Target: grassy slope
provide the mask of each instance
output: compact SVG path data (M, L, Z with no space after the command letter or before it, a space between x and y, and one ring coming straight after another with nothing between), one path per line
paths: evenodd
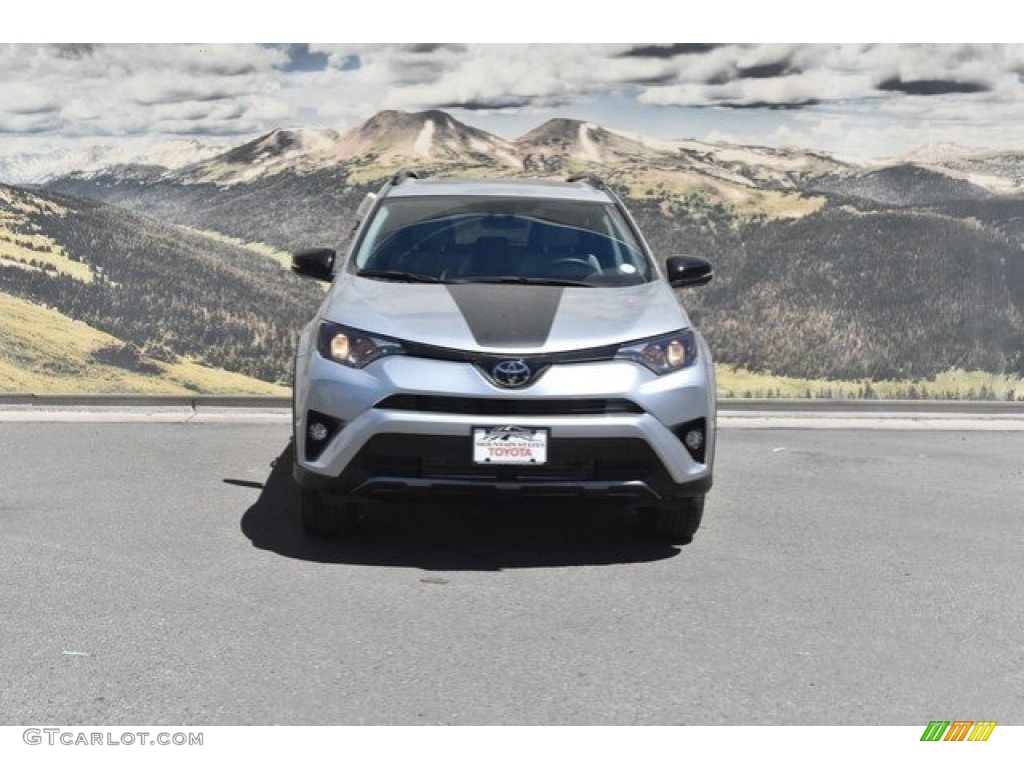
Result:
M634 200L653 199L662 201L662 211L667 216L676 215L681 208L684 213L697 202L704 206L719 204L730 210L735 217L742 219L758 216L768 220L801 218L824 208L826 200L823 196L807 196L800 192L763 189L692 172L681 172L671 169L637 168L626 165L603 174L610 183L618 185Z
M798 378L755 373L728 365L716 365L716 371L719 397L835 398L840 399L877 398L882 399L965 399L1024 400L1024 379L1014 376L993 374L981 371L952 370L940 374L931 379L892 381L835 381Z
M119 393L186 394L199 393L288 395L289 389L242 375L208 367L180 358L174 363L146 361L162 369L160 374L148 375L97 362L90 356L95 350L120 342L116 338L47 308L0 292L0 392L61 393Z
M28 213L43 213L53 216L65 216L68 212L66 208L38 197L8 188L0 188L0 260L30 269L41 269L31 263L50 265L57 273L67 275L77 280L88 283L93 281L93 273L87 264L71 260L60 245L39 231L28 219Z
M261 242L249 241L227 235L217 231L206 229L198 229L181 225L183 229L223 243L243 248L259 256L270 259L286 270L291 268L291 254Z

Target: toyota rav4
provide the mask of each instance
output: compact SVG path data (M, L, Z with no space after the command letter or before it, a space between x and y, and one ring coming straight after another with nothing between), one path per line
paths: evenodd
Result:
M294 477L299 487L301 524L310 534L346 534L362 517L366 500L477 494L617 502L634 506L653 533L677 542L689 542L701 522L705 495L711 486L716 432L715 384L711 355L671 289L704 284L712 278L711 264L697 257L673 256L661 268L621 201L598 178L571 178L567 181L420 179L408 172L396 175L360 206L350 247L343 261L329 248L302 250L293 256L294 272L333 283L316 315L300 334L294 368Z

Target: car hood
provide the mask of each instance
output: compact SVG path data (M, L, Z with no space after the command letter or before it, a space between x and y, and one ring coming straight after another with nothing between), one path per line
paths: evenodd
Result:
M505 352L553 352L602 346L654 336L689 326L689 319L666 282L660 281L625 287L572 287L513 284L425 284L387 281L340 274L326 302L322 318L384 336L453 349Z

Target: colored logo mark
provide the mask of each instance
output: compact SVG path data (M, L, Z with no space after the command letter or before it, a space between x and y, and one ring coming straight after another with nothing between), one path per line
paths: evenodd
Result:
M930 721L921 737L920 741L987 741L998 722L994 721Z

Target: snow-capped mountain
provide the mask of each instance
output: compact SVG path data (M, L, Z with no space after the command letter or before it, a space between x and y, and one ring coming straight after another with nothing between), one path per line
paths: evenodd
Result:
M986 151L984 152L972 152L936 159L927 164L921 163L927 168L982 187L995 194L1019 193L1024 187L1024 152Z
M511 141L463 123L441 110L411 113L387 110L346 131L301 127L281 128L232 147L203 145L193 139L149 143L138 139L113 145L28 151L0 157L0 182L39 184L58 178L184 184L213 183L223 189L285 174L301 176L325 172L353 181L352 172L358 168L360 182L381 178L401 167L428 169L476 168L498 175L519 173L555 175L582 170L615 175L615 169L628 169L630 174L672 173L671 185L707 184L714 188L721 184L749 189L800 190L812 186L840 191L844 179L862 177L889 168L918 167L957 183L946 187L973 195L972 188L994 195L1019 194L1024 188L1024 152L977 151L949 144L925 146L903 157L868 163L849 163L822 153L802 149L747 146L687 139L661 140L576 119L554 118ZM826 179L825 187L813 182Z
M342 136L339 142L339 159L350 159L372 155L382 162L405 160L431 163L439 161L519 166L514 144L506 140L482 130L462 123L447 113L438 110L410 113L389 110L381 112Z
M348 187L378 182L400 168L414 168L431 173L485 173L489 175L563 175L582 171L600 174L632 192L687 194L750 211L767 206L779 216L778 195L785 195L784 215L797 215L812 210L802 204L793 209L794 195L829 193L858 196L889 204L908 204L1020 194L1024 187L1024 153L980 152L949 145L925 147L906 157L870 163L853 163L805 149L746 146L688 139L665 141L576 119L558 118L545 122L512 141L468 125L439 110L410 113L387 110L346 131L297 127L281 128L232 147L206 147L194 141L167 142L149 146L100 147L0 160L0 181L5 167L10 177L33 182L47 181L73 194L96 195L126 204L146 186L178 186L181 192L196 184L212 184L224 190L285 178L300 179L319 188L340 183ZM769 190L777 199L769 203L760 193Z
M184 182L209 182L221 184L237 184L288 170L298 172L318 167L318 158L332 149L340 135L334 130L294 127L277 129L250 141L179 168L169 176Z
M212 182L224 187L286 172L302 175L353 162L368 162L384 168L399 165L422 165L458 163L516 168L521 166L512 143L479 129L464 124L444 112L433 110L416 113L383 111L347 132L295 128L277 130L209 159L182 169L172 176L184 182Z
M556 117L535 128L516 140L515 145L526 169L551 167L554 161L559 162L574 161L603 164L616 162L627 159L648 157L673 152L674 144L666 142L660 145L607 129L594 123Z
M745 177L754 183L776 186L792 186L794 181L829 174L842 173L849 169L850 165L826 154L802 149L736 145L722 142L713 143L690 140L681 140L676 145L679 153L713 167L728 169Z
M988 194L1000 195L1017 194L1024 190L1024 153L978 149L974 149L951 143L938 143L921 146L901 156L884 159L864 164L862 175L872 174L889 169L901 167L910 167L945 178L944 183L960 183L972 186Z
M22 151L0 157L0 181L13 184L40 184L57 177L73 175L87 177L117 166L141 165L158 166L164 169L176 169L215 155L224 150L222 146L204 144L194 140L173 139L154 143L146 140L130 140L114 145L106 144L81 147L64 147Z
M942 142L920 146L900 157L893 158L887 162L890 164L896 162L907 162L925 165L939 165L958 161L971 155L978 154L978 151L953 143Z

